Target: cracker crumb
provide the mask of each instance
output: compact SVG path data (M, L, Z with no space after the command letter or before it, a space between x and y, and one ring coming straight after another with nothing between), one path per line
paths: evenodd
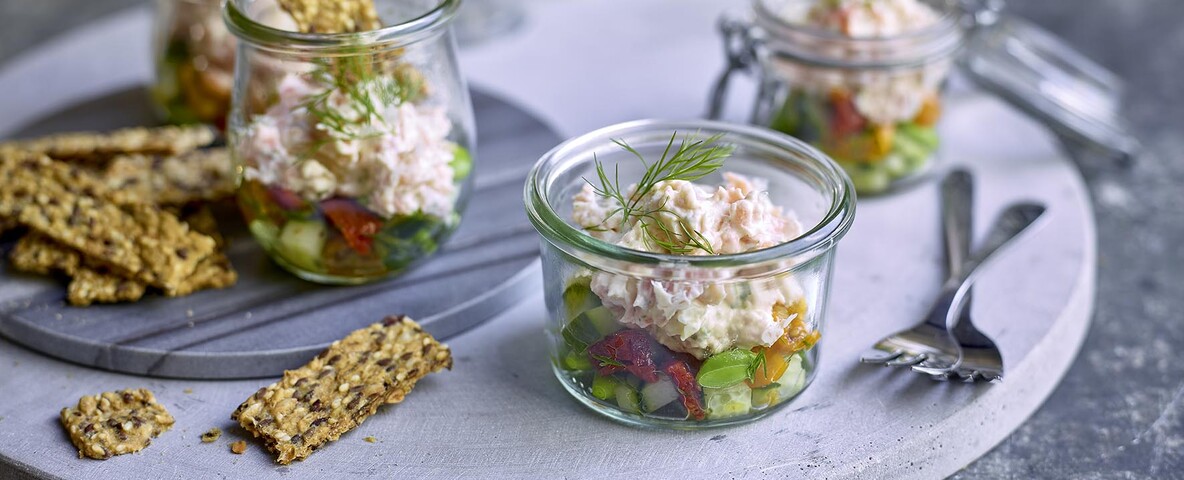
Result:
M246 441L241 440L231 443L230 450L235 454L243 454L246 450L247 446Z
M376 443L377 441L378 440L374 437L372 436L368 436L364 438L365 441L369 443Z
M220 428L216 427L212 427L211 429L206 432L202 434L200 438L203 443L211 443L217 440L221 436L222 432Z
M186 394L191 394L193 393L193 389L191 388L187 388L182 391Z

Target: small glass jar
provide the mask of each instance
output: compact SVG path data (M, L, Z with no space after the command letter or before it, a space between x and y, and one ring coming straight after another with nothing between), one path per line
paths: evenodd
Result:
M1068 141L1129 164L1142 148L1118 111L1123 85L1117 77L1039 27L1004 13L1001 0L753 0L750 16L727 15L719 22L728 62L712 93L708 117L720 117L732 72L750 72L759 82L750 122L790 134L815 145L836 160L848 172L861 196L893 191L923 178L935 165L940 141L937 126L943 107L943 85L955 65L978 85L1046 124Z
M220 0L156 0L154 35L155 82L151 89L151 95L159 115L165 122L177 124L200 123L212 124L223 130L231 100L236 42L222 21Z
M647 120L616 125L569 140L546 154L531 171L524 191L528 216L540 234L551 361L557 379L576 399L599 413L632 425L695 428L747 422L774 411L794 398L812 381L819 361L817 341L822 337L835 248L854 220L855 194L849 179L835 163L813 147L785 135L760 128L709 121L670 122ZM729 178L723 172L767 180L767 195L772 204L791 210L802 228L799 236L767 248L724 255L674 255L635 250L596 237L573 220L573 202L589 180L596 181L599 161L622 180L641 178L644 167L614 141L625 142L645 158L660 158L675 133L706 137L722 133L721 141L736 148L720 170L696 181L708 186Z
M470 190L475 128L470 97L457 63L455 43L449 26L459 0L379 1L375 6L385 25L378 30L339 34L297 33L290 17L276 9L274 1L230 0L225 3L225 22L239 39L234 95L228 131L229 144L240 178L237 200L254 237L277 263L306 280L339 284L362 283L397 275L413 263L434 253L458 224Z
M880 36L872 26L859 26L865 32L842 33L857 28L844 23L858 20L840 10L842 2L811 0L754 0L752 22L725 21L724 32L735 64L747 56L760 72L761 84L751 122L778 130L813 144L831 156L849 173L860 195L882 193L921 177L933 165L939 141L936 126L941 114L943 85L964 42L961 8L954 0L924 0L912 3L921 5L924 25L915 29L901 27L900 33ZM872 6L852 3L850 8L871 10Z

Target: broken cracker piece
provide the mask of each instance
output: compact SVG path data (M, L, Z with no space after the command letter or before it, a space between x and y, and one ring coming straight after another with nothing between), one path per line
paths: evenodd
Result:
M356 32L374 30L382 27L374 6L373 0L279 0L280 7L290 14L297 25L299 31L305 33L320 33L324 34Z
M147 287L144 283L123 277L102 267L93 268L84 266L75 272L67 288L67 301L74 306L86 306L96 303L118 303L139 301L143 296Z
M268 449L277 454L276 461L281 464L303 459L319 448L362 423L384 403L401 401L423 375L453 366L449 348L438 342L417 324L404 316L391 316L381 322L353 332L343 339L335 342L302 368L285 372L281 380L256 392L237 408L231 417L255 436L261 438Z
M97 395L81 397L76 407L63 408L60 413L61 422L72 442L79 451L79 458L85 456L103 461L112 456L140 451L151 443L151 439L170 429L175 421L162 404L157 403L152 393L145 389L130 389L116 392L107 392Z
M222 434L221 428L216 427L212 427L211 429L201 435L200 438L201 442L206 443L211 443L217 440Z
M188 203L215 201L232 197L235 190L234 169L226 148L213 148L193 151L180 155L160 158L139 154L122 155L114 158L101 173L101 179L112 191L123 191L135 198L149 199L149 203L161 205L184 205Z
M166 126L153 128L140 127L121 129L106 133L86 132L77 132L57 134L35 139L13 141L0 143L0 154L9 154L19 152L44 154L55 159L77 161L102 161L119 154L142 154L175 155L187 152L213 143L217 134L212 128L205 126Z
M237 454L242 454L246 452L247 446L246 441L240 440L230 444L230 449L232 453Z

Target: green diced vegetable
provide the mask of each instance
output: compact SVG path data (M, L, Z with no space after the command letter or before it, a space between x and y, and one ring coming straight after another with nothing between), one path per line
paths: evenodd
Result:
M725 388L742 382L750 377L751 367L758 357L756 353L742 349L733 349L713 355L704 362L697 376L698 383L703 387L714 388Z
M249 225L249 230L253 235L261 244L269 247L275 243L280 233L278 227L271 223L260 220L254 220Z
M579 352L585 351L588 346L602 338L606 335L620 329L610 311L604 307L597 307L580 314L566 325L562 331L562 335L565 341L572 350Z
M640 403L638 393L635 389L627 384L618 384L615 390L615 395L618 407L623 411L630 413L640 413Z
M319 270L320 258L328 233L324 223L316 221L304 221L292 220L285 224L275 245L276 250L282 258L293 266L298 268L315 271Z
M647 413L653 412L678 399L679 394L675 386L671 380L663 377L658 382L647 384L641 389L641 397L643 410Z
M752 391L746 384L738 383L732 386L721 388L704 388L704 396L709 419L716 419L732 417L749 413L752 407Z
M566 320L570 321L575 319L577 315L593 308L600 306L598 299L590 290L590 277L578 277L571 282L565 290L563 296L563 300L566 311Z
M880 166L882 168L892 177L898 178L907 175L912 169L906 159L901 155L894 153L887 156L882 162Z
M932 127L926 127L911 123L902 123L897 128L897 134L915 142L926 149L931 150L936 149L939 145L939 138L936 129Z
M594 377L592 384L591 391L594 397L603 400L608 400L616 396L616 390L620 383L617 379L611 376L602 376L598 375Z
M800 353L791 357L787 370L779 380L780 386L777 393L780 399L788 399L794 397L805 388L807 375L803 365L802 354Z
M454 171L454 181L458 181L464 179L471 173L472 167L472 158L469 152L463 146L456 145L453 150L454 156L450 164Z
M593 366L590 359L585 354L573 351L568 351L563 358L563 366L566 370L577 371L589 371L593 369Z
M888 172L881 168L860 166L856 166L846 169L849 175L857 192L868 193L882 192L888 188L892 179Z
M782 386L778 383L772 383L765 387L752 389L752 398L751 403L753 408L760 409L767 408L777 403L780 400L779 389Z

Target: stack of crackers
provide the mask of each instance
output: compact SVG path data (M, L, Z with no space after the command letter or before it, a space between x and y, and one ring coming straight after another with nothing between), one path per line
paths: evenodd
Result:
M222 240L215 221L206 204L234 195L233 169L225 148L201 149L214 143L215 133L207 127L128 128L105 134L74 133L0 144L0 228L27 228L9 256L15 270L39 274L61 273L71 277L67 298L72 305L137 301L150 287L172 297L210 288L224 288L237 282L237 274L222 250Z

